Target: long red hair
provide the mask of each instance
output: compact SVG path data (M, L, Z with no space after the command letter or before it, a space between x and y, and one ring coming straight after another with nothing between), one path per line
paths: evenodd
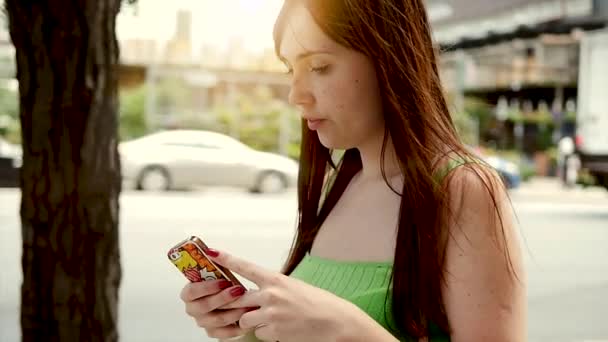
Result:
M296 3L303 3L322 30L332 39L342 45L365 54L374 62L381 93L386 130L382 152L383 159L387 141L391 138L403 175L403 188L398 191L401 197L397 238L392 273L392 312L397 332L420 338L428 335L429 323L437 324L443 331L450 332L441 291L444 280L445 253L449 234L448 218L452 210L449 206L449 176L441 182L436 175L444 156L457 154L462 158L474 158L459 139L451 118L441 86L427 14L422 0L286 0L277 20L274 31L275 47L278 54L282 34L286 27L289 10ZM284 274L290 274L309 251L322 223L336 203L352 178L363 167L357 149L347 150L337 168L332 162L331 151L320 143L316 132L310 131L304 122L302 126L302 138L298 187L298 228L290 254L284 268ZM332 170L338 173L321 208L319 208L327 172ZM471 165L466 165L475 169L495 200L495 187L480 174L489 170Z

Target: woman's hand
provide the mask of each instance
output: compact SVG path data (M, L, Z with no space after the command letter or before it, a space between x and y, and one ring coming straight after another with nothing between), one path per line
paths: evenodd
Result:
M206 281L188 284L182 289L180 297L185 303L187 314L194 318L198 326L205 329L209 337L221 339L234 337L244 335L245 331L235 324L248 309L247 308L227 309L224 307L229 303L233 302L245 293L245 289L240 286L233 286L230 282L223 280L218 281Z
M250 291L240 298L225 307L243 310L254 307L259 309L244 313L239 322L240 328L246 331L253 331L258 339L265 341L279 341L283 342L300 341L339 341L343 340L354 341L369 341L366 337L372 337L376 341L395 341L393 337L362 311L353 304L328 292L282 274L269 271L251 263L228 254L214 250L207 250L207 254L216 262L258 285L259 290Z

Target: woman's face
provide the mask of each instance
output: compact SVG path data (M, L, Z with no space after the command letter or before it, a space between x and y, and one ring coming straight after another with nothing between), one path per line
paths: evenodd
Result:
M316 23L308 10L303 5L296 5L289 11L279 50L280 56L291 72L291 90L289 96L290 103L298 107L309 128L317 132L321 143L326 147L332 149L342 149L357 148L381 136L384 132L384 121L382 113L382 104L375 69L370 59L363 54L347 48L339 44L326 35Z

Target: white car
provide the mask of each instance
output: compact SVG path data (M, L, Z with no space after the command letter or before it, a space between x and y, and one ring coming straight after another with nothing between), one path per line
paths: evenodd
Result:
M14 168L20 168L22 163L22 151L21 146L10 143L4 139L0 138L0 157L5 158L12 159L12 163Z
M22 165L22 150L20 146L12 144L0 138L0 187L19 187L19 170Z
M214 132L191 130L171 130L156 133L119 144L119 149L121 156L122 172L125 183L137 189L158 191L163 190L191 188L198 186L224 186L245 188L253 192L277 192L293 186L297 183L298 164L289 158L276 154L258 151L251 148L231 137Z

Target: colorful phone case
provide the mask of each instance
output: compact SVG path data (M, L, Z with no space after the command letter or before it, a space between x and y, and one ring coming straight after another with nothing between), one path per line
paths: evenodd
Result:
M178 244L169 250L168 255L169 260L177 267L179 271L183 273L190 282L199 282L207 280L227 280L236 285L241 285L237 278L228 270L220 265L214 263L205 255L206 245L197 237L192 236Z

